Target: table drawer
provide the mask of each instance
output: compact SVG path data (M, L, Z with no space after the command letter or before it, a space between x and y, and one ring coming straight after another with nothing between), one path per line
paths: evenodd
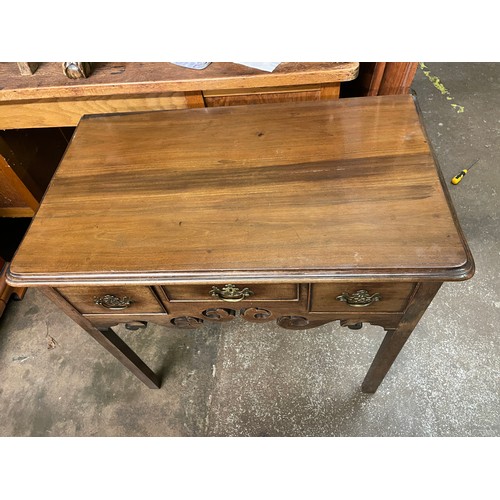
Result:
M311 296L311 312L403 312L416 285L415 283L320 283L312 285Z
M67 287L57 288L58 292L82 314L114 314L155 313L165 312L151 288L142 286L133 287L127 286L102 286L100 287Z
M298 301L299 297L299 286L296 284L228 284L224 285L177 285L161 286L170 302L234 302L285 301Z

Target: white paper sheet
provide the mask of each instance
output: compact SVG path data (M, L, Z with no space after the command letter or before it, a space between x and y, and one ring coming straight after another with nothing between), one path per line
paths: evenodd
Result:
M270 72L274 71L275 68L280 64L282 63L278 62L238 62L235 64L241 64L252 68Z

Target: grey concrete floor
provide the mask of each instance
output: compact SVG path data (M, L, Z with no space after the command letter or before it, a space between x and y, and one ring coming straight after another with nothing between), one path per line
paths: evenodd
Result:
M346 330L336 323L305 331L286 331L267 323L259 326L241 321L186 332L152 325L143 333L117 330L153 369L162 372L164 380L161 390L148 390L84 332L36 290L29 290L23 301L11 302L0 322L0 436L500 436L500 195L499 153L500 149L500 64L426 63L427 68L419 69L413 84L431 142L447 180L479 157L480 161L458 186L449 188L456 210L476 261L477 273L471 281L444 285L375 395L361 394L360 384L384 334L381 328L367 325L360 331ZM438 78L447 93L440 92Z

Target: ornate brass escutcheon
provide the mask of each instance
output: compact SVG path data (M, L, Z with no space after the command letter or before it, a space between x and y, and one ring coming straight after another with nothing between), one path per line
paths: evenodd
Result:
M226 284L221 291L217 286L213 286L209 294L214 297L221 299L227 302L238 302L254 294L251 290L245 287L241 290L234 285L230 284Z
M382 299L381 293L374 293L371 296L367 290L359 290L354 293L350 295L346 292L344 292L340 295L336 297L336 301L337 300L345 302L350 306L355 307L365 307L369 305Z
M125 309L130 306L134 301L128 297L124 297L120 298L114 295L108 294L101 297L94 297L94 303L103 307L110 310L121 310Z

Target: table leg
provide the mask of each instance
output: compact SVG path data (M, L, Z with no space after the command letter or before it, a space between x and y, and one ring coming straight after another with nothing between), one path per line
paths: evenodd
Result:
M377 389L417 324L439 289L442 283L419 283L407 309L397 328L393 329L387 329L387 333L370 367L362 385L362 391L366 393L374 393Z
M54 288L45 287L41 289L45 295L57 305L70 317L125 366L137 377L150 388L159 388L161 384L160 378L148 367L126 343L110 328L101 330L95 327L89 320L84 317L60 295Z

